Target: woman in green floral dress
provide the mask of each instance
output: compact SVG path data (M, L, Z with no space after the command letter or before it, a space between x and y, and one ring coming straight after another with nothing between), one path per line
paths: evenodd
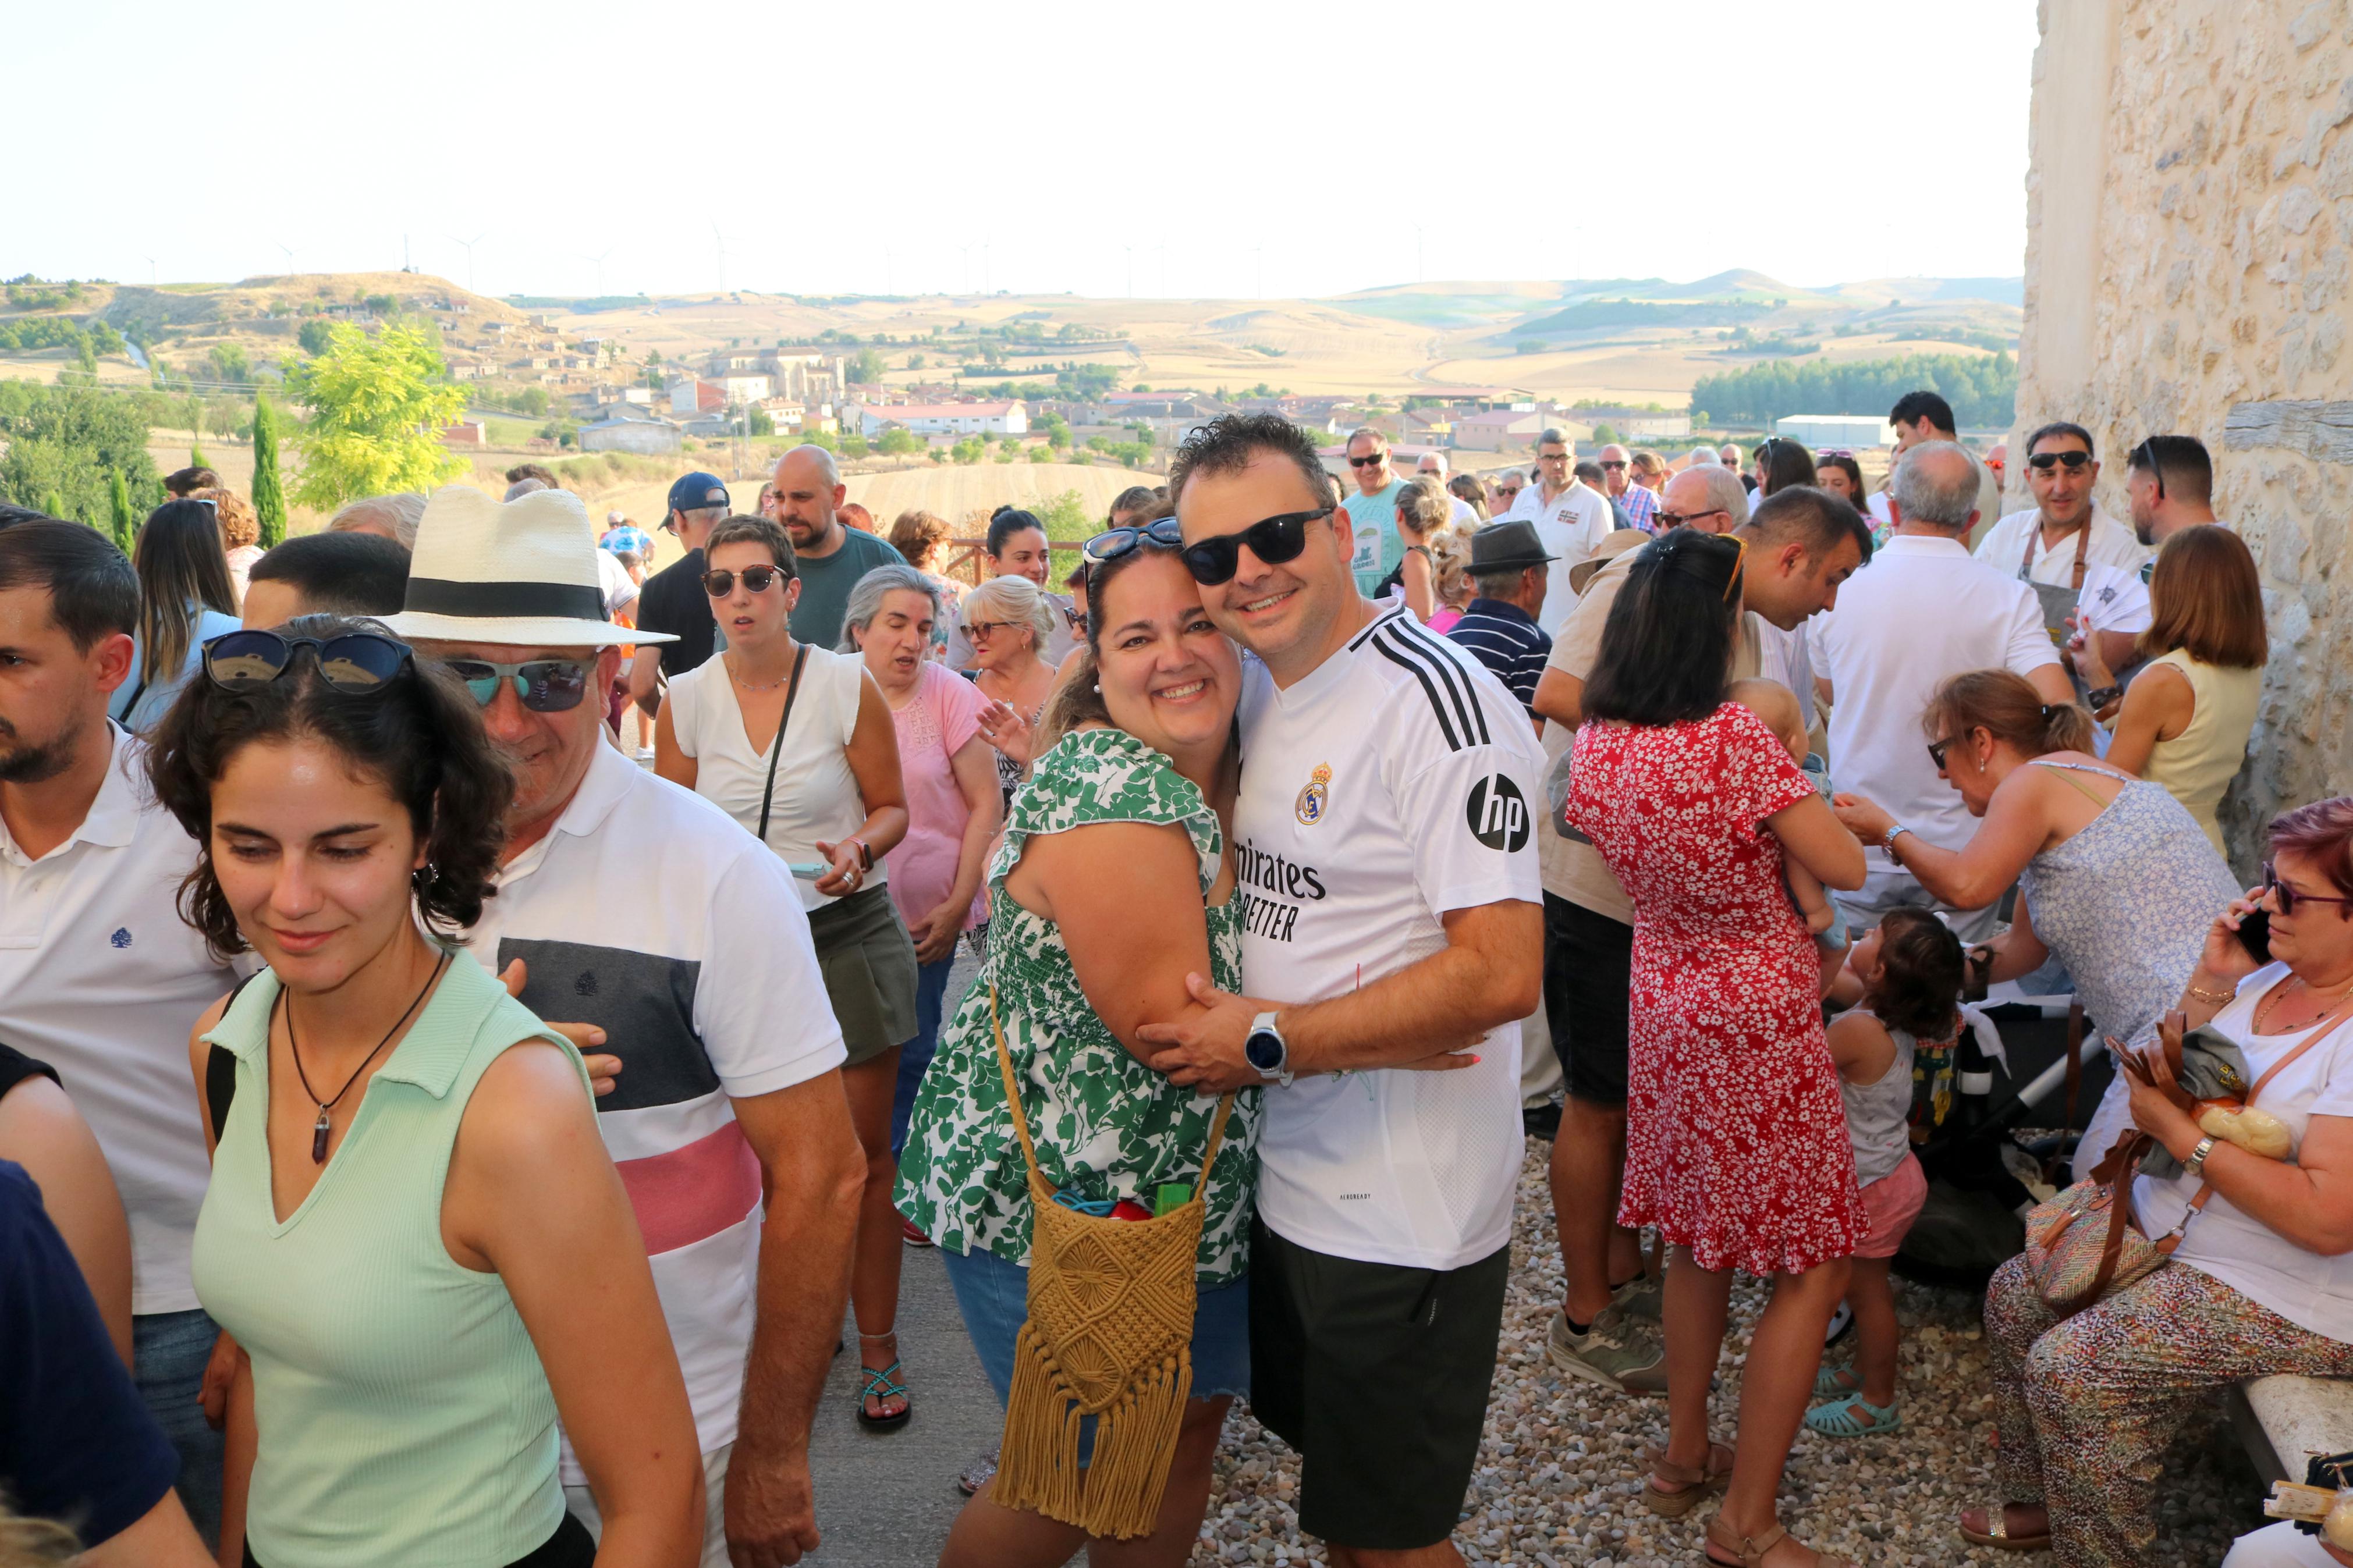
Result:
M1241 917L1227 831L1239 778L1232 724L1240 682L1238 655L1204 613L1198 589L1176 553L1173 524L1157 534L1118 530L1092 542L1089 649L1050 705L1030 779L1013 799L1002 847L989 870L993 914L987 966L946 1029L914 1105L896 1194L899 1208L939 1245L974 1344L1003 1402L1010 1385L1016 1335L1025 1319L1032 1205L991 1031L991 988L1046 1181L1078 1201L1130 1201L1150 1213L1159 1184L1193 1182L1207 1149L1216 1100L1171 1084L1144 1064L1137 1027L1192 1011L1186 976L1208 973L1222 990L1238 988ZM1179 1564L1188 1558L1207 1501L1212 1456L1227 1405L1248 1388L1247 1238L1256 1173L1258 1092L1238 1094L1207 1187L1192 1355L1193 1383L1155 1531L1132 1542L1097 1542L1124 1564ZM941 1558L942 1565L1060 1564L1089 1541L1079 1529L995 1502L985 1485L960 1516Z

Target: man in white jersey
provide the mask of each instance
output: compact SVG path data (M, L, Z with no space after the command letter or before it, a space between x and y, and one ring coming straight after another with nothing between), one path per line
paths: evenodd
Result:
M1274 415L1214 420L1182 445L1168 476L1187 556L1212 618L1252 652L1240 715L1245 771L1233 824L1245 915L1244 982L1272 999L1223 994L1196 977L1199 1013L1142 1031L1174 1082L1208 1091L1266 1086L1251 1300L1254 1412L1304 1456L1300 1528L1326 1540L1335 1564L1459 1564L1451 1539L1475 1459L1496 1351L1521 1145L1518 1021L1535 1009L1542 972L1542 912L1533 832L1540 753L1522 707L1475 659L1398 609L1377 610L1350 579L1351 527L1304 432Z
M1574 479L1574 445L1562 430L1548 428L1541 433L1535 447L1538 482L1523 490L1505 518L1524 518L1535 523L1545 549L1557 558L1551 568L1545 605L1537 616L1539 628L1553 635L1574 605L1577 595L1568 580L1570 570L1591 557L1614 526L1608 499Z

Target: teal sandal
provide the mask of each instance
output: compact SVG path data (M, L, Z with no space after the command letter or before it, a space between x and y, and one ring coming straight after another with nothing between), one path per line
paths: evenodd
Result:
M1809 1410L1803 1421L1809 1429L1831 1437L1852 1438L1883 1435L1900 1429L1903 1421L1894 1402L1883 1406L1870 1404L1858 1394ZM1857 1410L1868 1417L1868 1422L1857 1418Z
M857 1395L856 1415L861 1426L875 1431L893 1430L904 1426L912 1416L912 1399L895 1413L884 1415L872 1415L867 1407L869 1400L886 1401L894 1398L907 1399L910 1390L897 1377L902 1363L895 1359L881 1370L861 1366L863 1386ZM874 1335L860 1334L860 1342L893 1339L894 1332Z
M1824 1366L1819 1370L1812 1391L1817 1399L1831 1400L1860 1394L1862 1388L1861 1380L1851 1366Z

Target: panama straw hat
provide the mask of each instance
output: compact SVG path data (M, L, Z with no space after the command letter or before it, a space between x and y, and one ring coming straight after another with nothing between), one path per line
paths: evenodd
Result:
M607 617L596 542L583 501L568 489L541 489L503 503L468 485L449 485L432 494L418 527L403 611L385 623L403 638L528 647L607 647L675 642L670 635L617 626Z

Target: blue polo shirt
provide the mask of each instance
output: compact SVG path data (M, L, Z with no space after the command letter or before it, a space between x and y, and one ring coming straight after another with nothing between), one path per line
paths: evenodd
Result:
M1455 626L1444 635L1463 646L1504 684L1532 714L1535 688L1551 652L1552 640L1527 613L1507 601L1481 597L1472 599Z

